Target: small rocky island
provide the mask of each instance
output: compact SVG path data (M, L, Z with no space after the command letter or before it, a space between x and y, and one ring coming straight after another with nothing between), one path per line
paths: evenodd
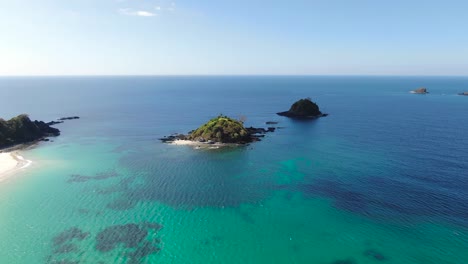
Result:
M425 94L429 93L426 88L422 87L420 88L419 88L415 90L411 91L411 93L416 94Z
M277 115L300 119L315 119L320 117L324 117L328 115L321 112L318 105L316 103L312 102L311 98L304 98L306 99L301 99L293 104L288 111L281 112L277 113Z
M7 121L3 119L0 119L0 148L5 148L20 144L27 143L43 139L47 137L56 136L60 136L60 130L52 127L46 123L42 121L31 121L28 115L22 114Z
M212 119L205 124L190 132L186 135L182 134L177 134L162 138L160 140L166 143L170 143L192 145L199 145L203 144L208 145L244 145L255 141L259 141L261 137L263 137L265 133L275 131L275 127L268 127L267 129L250 127L245 128L243 122L223 115L220 115Z

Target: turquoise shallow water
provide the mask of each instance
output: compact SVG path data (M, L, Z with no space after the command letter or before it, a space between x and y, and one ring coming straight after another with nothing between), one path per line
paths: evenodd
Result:
M5 119L27 111L35 119L47 120L69 115L80 115L82 119L61 124L62 136L21 154L34 161L34 165L0 184L0 263L340 263L468 263L468 161L466 131L467 98L454 95L468 85L468 78L387 77L74 77L61 78L0 78L1 114ZM247 116L247 125L264 126L266 121L279 121L280 128L261 141L244 148L208 151L162 144L156 139L174 132L187 132L220 112L234 117ZM299 122L276 116L275 112L286 110L295 99L311 96L330 116L311 122ZM431 93L423 96L408 94L409 90L422 85L427 86Z

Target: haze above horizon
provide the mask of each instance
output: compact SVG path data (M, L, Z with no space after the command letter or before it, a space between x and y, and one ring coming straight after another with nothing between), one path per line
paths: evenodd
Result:
M468 75L468 37L466 33L468 1L409 1L397 0L389 2L360 0L354 1L297 0L289 1L249 1L137 0L74 0L70 1L48 0L39 1L27 0L0 0L0 76L35 75L400 75Z

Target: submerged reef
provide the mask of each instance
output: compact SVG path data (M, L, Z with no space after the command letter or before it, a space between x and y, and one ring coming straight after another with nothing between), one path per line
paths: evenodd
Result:
M143 263L144 258L160 251L160 239L153 236L162 228L161 224L149 222L144 222L139 224L131 223L127 224L110 226L99 232L95 237L94 246L97 251L103 254L115 250L122 251L118 253L127 258L126 264L134 264ZM77 260L81 254L89 249L89 240L83 241L90 237L90 233L81 230L75 226L56 235L52 240L52 253L46 259L46 263L52 264L81 263L81 259ZM97 260L92 263L105 263Z
M383 261L387 259L383 254L378 251L374 249L369 249L364 252L364 256L374 259L374 260Z
M102 180L115 177L117 177L120 175L116 172L114 171L111 171L107 172L97 173L96 175L92 176L83 175L79 174L72 174L68 180L66 181L70 183L79 182L86 182L92 180Z
M81 241L87 238L89 234L88 232L84 232L80 229L76 227L73 227L60 233L56 236L53 239L53 243L55 246L59 246L72 241L75 240Z
M356 264L357 262L353 259L344 259L342 260L337 260L332 262L332 264Z
M129 259L127 263L130 264L134 264L141 263L141 260L147 256L157 253L161 250L159 246L160 240L155 238L151 241L147 240L150 232L149 231L157 232L163 227L159 224L155 223L143 223L139 225L131 223L130 224L110 226L99 233L96 237L95 249L103 253L108 252L117 248L121 248L121 246L126 249L124 253Z
M80 262L75 260L70 260L69 254L75 254L80 252L80 248L76 243L81 242L88 238L90 234L89 232L85 232L80 229L76 227L72 227L56 235L52 240L52 254L46 258L46 263L51 264L77 264Z
M143 241L147 235L147 231L141 228L135 224L128 224L124 225L118 225L109 227L105 229L98 234L96 238L96 244L95 248L99 251L103 252L107 252L112 250L118 246L119 244L123 244L125 248L133 248L137 247L139 243Z

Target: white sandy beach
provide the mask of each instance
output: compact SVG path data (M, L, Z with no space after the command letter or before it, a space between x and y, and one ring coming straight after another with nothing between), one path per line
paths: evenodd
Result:
M29 166L32 162L29 160L25 159L16 152L11 152L7 153L0 153L0 181L4 180L7 176L11 175L15 172L19 170L23 169Z
M217 149L221 146L225 146L222 144L217 143L215 144L209 144L204 142L200 142L188 140L176 140L172 142L171 143L171 144L176 145L186 145L191 146L197 149L202 148L207 149L205 148L212 149Z
M202 145L200 144L208 145L205 143L199 142L188 140L176 140L172 142L169 144L178 145Z
M198 149L198 148L209 149L217 149L221 147L230 147L239 146L239 144L227 143L210 143L202 142L187 140L176 140L172 142L170 142L170 144L177 145L186 145L191 146Z

